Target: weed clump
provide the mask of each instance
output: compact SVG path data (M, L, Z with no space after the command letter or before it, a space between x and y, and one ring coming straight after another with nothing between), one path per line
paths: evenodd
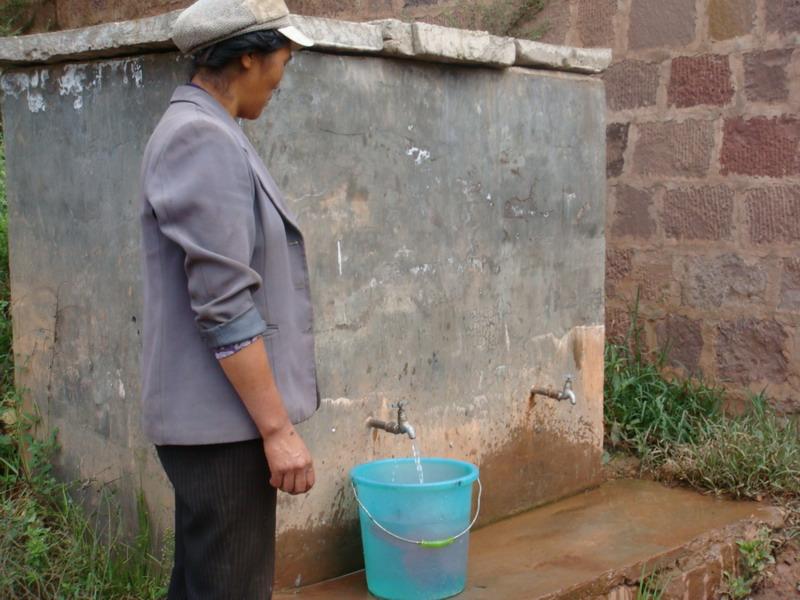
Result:
M149 600L163 597L166 591L163 581L161 562L150 555L151 536L144 499L139 498L139 533L131 544L122 541L117 512L110 496L104 498L103 507L109 514L104 534L97 531L97 524L72 497L75 486L59 482L52 473L52 455L57 449L55 431L44 441L33 438L30 432L36 420L21 411L19 398L10 393L0 406L3 424L0 439L0 519L4 530L0 538L0 597L22 599L82 599Z
M800 500L800 430L796 422L774 412L763 393L752 397L748 411L742 416L727 415L723 410L725 393L722 388L695 378L680 379L664 376L668 350L649 355L642 347L640 325L634 308L628 335L621 344L607 344L605 370L605 421L608 440L612 447L627 449L640 457L644 468L661 478L685 483L697 489L742 499L778 498L784 501Z
M700 380L667 378L662 374L668 357L668 351L662 351L651 357L643 348L641 338L642 332L635 309L626 340L619 344L607 344L605 351L605 376L604 405L606 428L612 446L629 448L642 457L665 448L696 441L703 431L703 423L720 418L724 397L722 388L708 385Z
M779 417L769 408L762 394L753 398L749 413L739 417L722 416L702 421L696 439L677 447L671 452L665 465L682 480L696 487L737 498L761 499L768 496L790 498L800 496L800 430L793 421Z
M723 573L723 592L721 597L730 600L743 600L749 597L765 579L767 569L776 563L773 554L775 550L776 542L771 536L769 530L763 528L754 539L736 541L739 552L739 575L728 572Z

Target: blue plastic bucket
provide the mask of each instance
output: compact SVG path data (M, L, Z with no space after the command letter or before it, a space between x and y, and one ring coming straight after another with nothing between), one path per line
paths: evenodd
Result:
M353 487L358 501L368 589L374 595L385 600L437 600L451 597L463 591L466 583L469 531L477 517L471 519L472 485L478 478L478 468L470 463L448 459L430 458L421 459L425 483L420 484L414 458L382 460L357 466L351 472Z

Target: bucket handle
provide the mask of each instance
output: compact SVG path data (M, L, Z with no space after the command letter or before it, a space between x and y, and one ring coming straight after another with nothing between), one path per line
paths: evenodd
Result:
M355 485L351 479L351 486L356 500L359 506L364 512L375 526L389 536L397 540L427 548L441 548L449 546L469 532L475 524L480 514L482 490L482 485L479 477L477 480L478 488L478 492L476 510L475 516L467 527L460 533L447 539L431 541L425 540L412 540L398 535L389 531L376 520L359 498Z

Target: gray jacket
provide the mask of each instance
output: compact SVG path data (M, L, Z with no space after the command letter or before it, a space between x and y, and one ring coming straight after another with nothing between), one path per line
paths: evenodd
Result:
M319 406L314 355L313 320L306 255L302 235L276 184L247 138L226 110L202 89L183 85L175 91L169 107L146 146L141 175L141 214L144 290L142 378L143 424L146 435L157 445L185 445L226 443L259 438L257 428L214 356L213 349L263 335L279 392L294 424L309 418Z

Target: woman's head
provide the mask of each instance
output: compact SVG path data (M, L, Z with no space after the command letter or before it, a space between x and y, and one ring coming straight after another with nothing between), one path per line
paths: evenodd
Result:
M242 118L253 119L258 117L281 82L286 64L291 60L292 52L290 40L276 30L266 30L245 34L219 43L197 52L193 56L193 81L213 87L216 92L224 96L234 96L239 106L238 116Z
M193 82L212 88L216 95L223 96L235 116L252 119L257 118L281 81L285 66L291 58L293 47L310 47L314 42L293 25L284 0L198 0L180 15L173 28L173 39L180 50L193 56L194 62Z
M291 45L291 41L277 30L265 30L245 34L218 43L196 52L192 55L193 61L193 77L199 70L204 69L210 72L220 72L233 61L245 54L255 53L268 54Z

